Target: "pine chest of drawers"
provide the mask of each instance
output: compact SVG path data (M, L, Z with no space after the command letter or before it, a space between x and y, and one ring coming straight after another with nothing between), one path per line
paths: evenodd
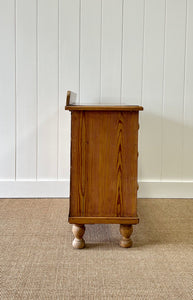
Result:
M111 105L106 106L102 105L74 105L70 104L70 92L67 93L67 101L65 109L71 111L71 163L70 186L70 200L69 223L73 224L73 233L75 237L73 244L73 248L84 248L85 244L83 237L85 230L85 224L120 224L120 231L122 238L120 242L120 246L125 247L131 247L132 243L130 236L132 233L132 225L139 222L137 214L137 191L138 187L137 178L138 147L139 111L144 109L141 106Z

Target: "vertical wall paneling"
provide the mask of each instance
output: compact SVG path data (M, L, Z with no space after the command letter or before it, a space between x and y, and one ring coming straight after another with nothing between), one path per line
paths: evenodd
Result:
M189 0L187 2L187 22L186 45L185 69L185 75L184 80L185 78L184 101L184 125L183 156L182 160L183 164L183 170L182 174L183 180L193 180L193 158L192 160L193 152L193 53L192 49L193 45L193 1Z
M58 160L58 179L69 179L70 165L70 116L69 112L64 110L65 103L66 99L66 94L67 90L70 90L77 94L77 99L79 99L79 23L80 1L74 0L59 0L59 137Z
M1 45L0 50L0 137L1 141L0 154L0 179L8 180L15 179L15 4L13 0L2 0L0 3L0 41Z
M57 178L58 153L57 149L58 143L58 1L52 0L39 0L38 3L38 127L39 125L38 132L38 179L52 178Z
M104 103L120 103L121 78L121 63L122 41L122 10L123 0L106 0L102 2L102 44L101 61L102 65L101 70L101 101Z
M146 0L145 11L144 34L144 52L143 71L142 104L145 109L141 117L141 163L142 177L146 180L152 179L152 173L154 180L160 180L161 172L161 161L162 139L162 117L163 83L164 59L165 29L165 1Z
M181 164L183 144L183 102L184 80L184 66L185 44L186 16L186 1L176 0L168 0L166 8L166 24L165 59L164 91L163 116L163 148L162 171L162 179L169 180L181 180Z
M144 106L144 112L140 114L139 149L139 197L193 197L193 87L193 1L188 0L23 0L0 0L0 142L0 197L61 196L69 196L70 158L70 114L64 110L67 89L76 93L76 103L115 103L138 104Z
M100 75L101 65L100 61L101 57L101 10L102 0L81 0L81 17L80 36L81 40L80 47L80 98L81 102L88 103L100 103Z
M144 0L140 0L132 1L134 0L124 1L123 26L123 41L122 74L122 95L121 99L123 103L132 104L141 104L141 93L142 71L143 33Z
M16 84L16 91L17 107L16 111L17 115L17 125L16 127L17 131L16 138L17 136L16 161L16 179L36 179L36 1L24 0L17 0L16 15L17 15L16 32L16 74L17 79Z
M123 20L123 40L122 63L122 76L121 99L121 103L132 104L137 104L141 105L142 84L143 62L144 35L144 26L145 4L144 0L130 0L124 1ZM139 158L138 170L139 178L141 178L141 172L142 174L141 165L141 152ZM139 147L141 150L141 129L139 132ZM140 117L141 120L141 114Z

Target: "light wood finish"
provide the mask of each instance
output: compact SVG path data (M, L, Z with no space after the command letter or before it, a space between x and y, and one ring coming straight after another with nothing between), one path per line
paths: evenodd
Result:
M144 109L140 106L122 105L112 105L114 106L108 105L102 105L98 104L100 105L74 105L66 106L65 108L66 110L75 111L79 110L84 111L95 111L93 110L100 111L137 111L142 110Z
M72 244L75 249L81 249L85 247L85 242L83 238L82 238L85 232L85 226L83 225L78 224L74 224L72 228L72 231L75 238L74 239Z
M66 107L68 107L70 104L70 100L71 92L69 91L67 91L66 103Z
M140 108L137 106L114 106L104 107L100 110L100 106L93 107L75 106L71 113L71 169L70 192L70 202L69 223L74 224L93 224L97 223L114 224L136 224L140 221L137 215L137 188L138 190L137 177L138 145L138 130L139 112ZM66 109L71 110L70 99L70 93L68 92Z
M133 231L133 229L132 225L121 224L120 227L120 232L122 236L122 238L120 242L120 246L124 248L130 248L132 245L132 241L130 237Z
M70 207L70 216L75 217L102 217L136 217L137 179L137 150L138 112L132 112L93 112L75 111L72 113L71 142L71 184Z
M71 93L69 90L67 93L66 104L65 109L71 111L138 111L143 110L143 108L142 106L134 105L104 105L100 104L96 105L80 105L70 104L70 101Z
M74 223L83 224L129 224L138 224L139 222L139 218L137 217L69 217L68 221L69 221L70 224L76 224Z

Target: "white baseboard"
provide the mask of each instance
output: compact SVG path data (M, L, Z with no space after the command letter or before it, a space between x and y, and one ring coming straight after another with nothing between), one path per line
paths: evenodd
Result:
M0 198L53 198L51 197L58 198L64 198L69 196L69 180L59 180L57 181L0 181Z
M139 186L138 197L141 198L193 198L193 182L183 181L185 182L169 181L164 181L160 182L152 181L141 181L140 183L139 181Z
M46 197L51 198L51 197L60 198L64 198L69 197L69 180L62 180L56 181L0 181L0 198L42 198ZM145 181L139 181L139 186L138 197L141 198L193 198L193 182L179 182L173 181L167 182Z

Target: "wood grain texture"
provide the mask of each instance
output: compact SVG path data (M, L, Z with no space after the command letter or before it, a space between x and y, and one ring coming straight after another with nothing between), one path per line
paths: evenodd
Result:
M70 205L70 214L80 216L80 215L84 216L84 197L85 189L84 191L85 186L84 181L85 183L85 162L86 164L85 157L85 133L83 134L82 129L85 131L83 128L85 121L85 113L83 112L78 113L73 111L71 118L71 158L70 191L70 198L74 200L74 206L72 201ZM84 157L84 162L83 160Z
M66 110L75 111L79 110L82 111L117 111L136 111L143 110L143 107L139 106L125 105L108 105L110 106L104 105L70 105L65 107Z
M132 224L134 225L139 223L139 218L137 217L69 217L68 220L70 224Z
M85 247L85 242L83 238L83 236L85 232L85 226L83 225L78 224L74 224L72 228L72 232L75 238L74 239L72 243L73 247L73 248L77 249L81 249Z
M124 248L130 248L132 245L132 241L130 237L133 231L133 229L132 225L120 224L120 232L122 236L122 238L120 242L120 246Z
M110 105L100 104L90 105L88 104L84 105L80 105L72 104L72 100L74 93L70 92L72 91L67 91L66 102L65 110L74 111L138 111L143 110L143 108L142 106L134 105Z
M102 112L94 111L72 111L71 150L71 179L70 212L69 217L136 217L137 181L138 126L138 112L110 112L106 111Z

